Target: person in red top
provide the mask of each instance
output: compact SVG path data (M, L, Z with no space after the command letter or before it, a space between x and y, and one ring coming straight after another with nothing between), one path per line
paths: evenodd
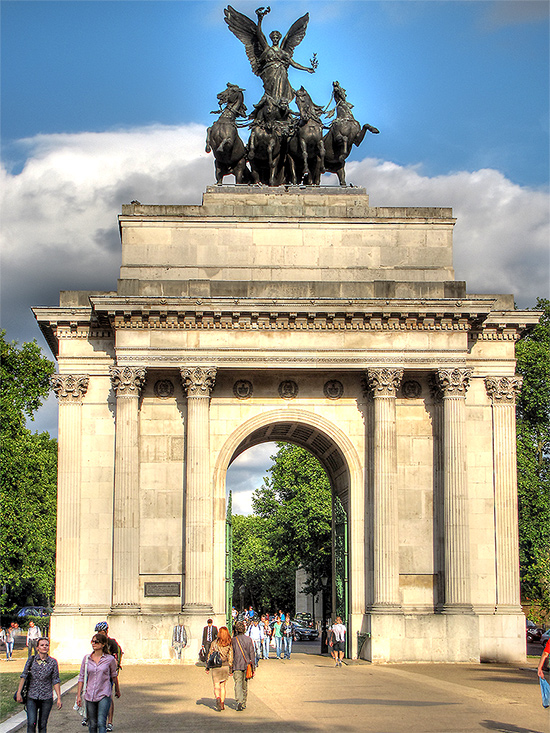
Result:
M544 665L550 654L550 639L546 644L540 658L538 666L538 676L544 680L544 673L543 669Z

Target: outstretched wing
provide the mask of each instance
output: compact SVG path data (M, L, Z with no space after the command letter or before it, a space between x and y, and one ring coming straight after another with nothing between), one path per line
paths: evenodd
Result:
M225 21L228 25L231 32L243 43L254 74L259 75L259 58L262 52L258 39L257 26L255 22L243 14L235 10L232 6L228 6L224 11Z
M309 20L309 13L307 13L292 24L281 44L281 48L287 52L291 57L295 48L303 39L306 33L307 27Z

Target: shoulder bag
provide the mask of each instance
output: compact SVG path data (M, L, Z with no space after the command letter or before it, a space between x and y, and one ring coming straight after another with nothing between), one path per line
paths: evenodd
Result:
M214 668L219 668L223 666L223 661L220 652L216 649L211 652L206 665L207 669Z
M22 700L22 704L26 706L28 694L28 690L30 683L31 676L30 671L35 658L35 656L32 656L28 665L27 675L24 681L23 686L20 693ZM13 696L14 701L17 702L17 689Z
M253 678L254 676L254 669L252 664L248 662L246 670L246 679L248 680ZM246 658L245 656L240 642L237 635L235 638L238 644L244 659L246 662Z

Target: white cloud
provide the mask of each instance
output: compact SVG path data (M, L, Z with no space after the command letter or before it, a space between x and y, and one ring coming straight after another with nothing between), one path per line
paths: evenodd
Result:
M548 297L549 289L550 229L548 192L515 185L497 170L486 169L470 172L462 171L434 177L423 176L417 167L406 167L373 159L366 159L360 162L350 162L347 166L347 180L367 188L372 206L421 206L452 207L457 221L454 233L454 264L456 280L466 280L468 293L513 294L520 307L534 306L537 296Z
M226 486L228 491L232 490L233 514L250 514L252 510L252 493L262 485L263 477L267 475L268 468L272 465L271 456L277 452L276 444L270 442L261 444L248 449L237 457L227 471Z

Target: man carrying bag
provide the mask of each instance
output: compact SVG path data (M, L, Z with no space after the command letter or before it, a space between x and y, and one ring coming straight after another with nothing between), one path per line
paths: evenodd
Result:
M237 704L237 711L245 710L247 701L248 681L253 675L255 667L255 654L254 645L250 637L245 635L246 628L244 622L240 621L235 624L235 635L232 640L233 654L233 664L231 670L233 674L235 689L235 697Z

